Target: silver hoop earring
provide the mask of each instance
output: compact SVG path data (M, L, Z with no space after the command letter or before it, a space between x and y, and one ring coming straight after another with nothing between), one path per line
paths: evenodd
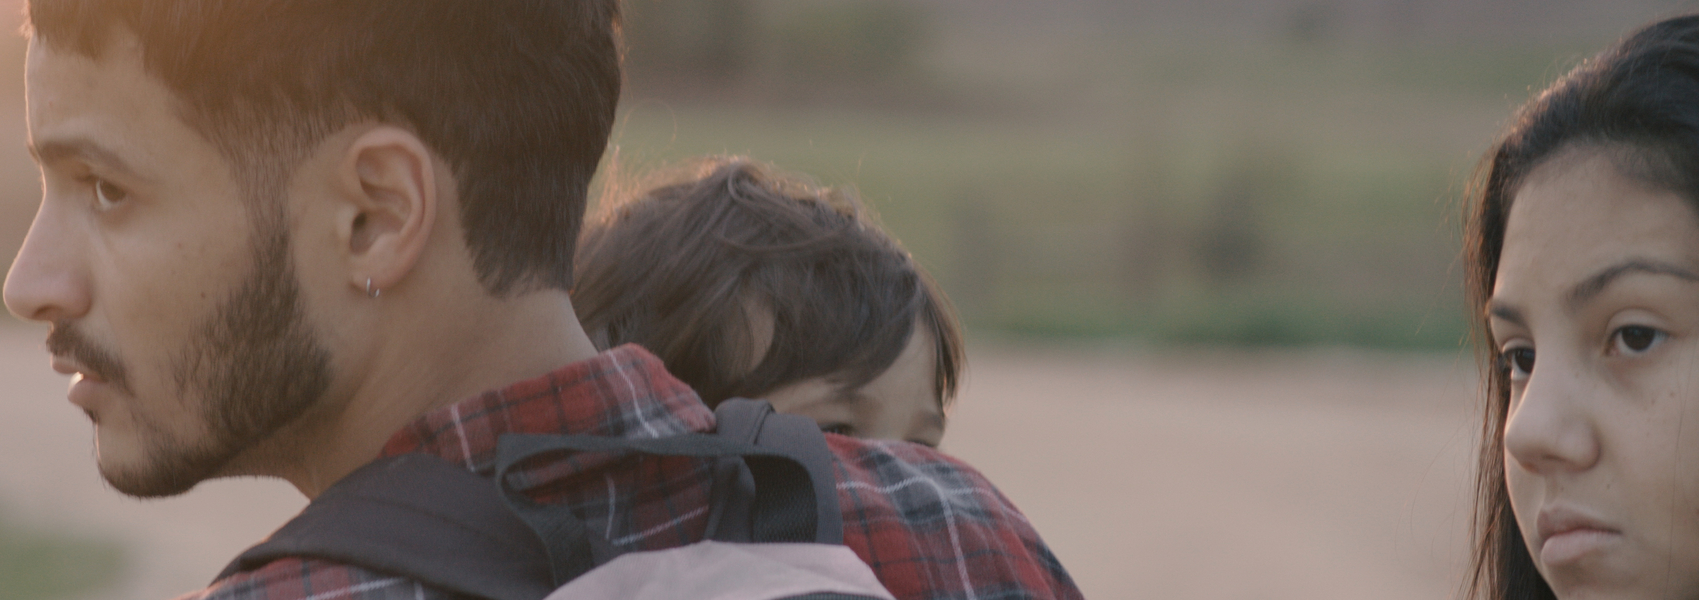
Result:
M373 280L369 277L366 282L366 292L370 298L378 298L381 294L381 289L373 289Z

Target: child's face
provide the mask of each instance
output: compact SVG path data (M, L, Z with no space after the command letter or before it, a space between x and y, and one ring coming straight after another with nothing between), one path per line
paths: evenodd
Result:
M825 431L864 438L905 440L937 447L943 435L944 419L935 387L935 342L928 328L917 324L907 344L890 367L867 384L857 389L844 389L828 377L817 377L789 384L763 395L780 412L810 417L820 423Z

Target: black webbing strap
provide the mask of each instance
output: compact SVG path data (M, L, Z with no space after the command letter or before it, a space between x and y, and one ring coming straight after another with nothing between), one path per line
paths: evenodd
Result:
M751 522L755 492L755 482L747 463L740 457L719 457L714 462L709 514L705 531L705 538L721 542L748 543L753 541L753 526ZM754 444L766 417L771 411L762 409L755 403L737 399L721 402L716 409L716 435L729 440L749 444Z
M318 558L408 577L437 589L486 600L538 600L581 573L614 557L612 546L563 507L536 504L461 467L428 455L410 454L376 460L334 484L268 539L237 557L216 579L259 568L282 557ZM505 482L509 471L532 457L563 452L601 452L704 457L737 468L732 479L753 485L722 488L717 477L711 513L720 512L727 529L741 528L742 541L842 543L842 522L834 483L833 458L815 422L802 416L775 414L767 403L740 399L723 402L717 411L718 433L641 439L554 435L503 435L499 442L497 481Z
M361 468L334 484L264 542L240 554L216 579L255 569L278 559L292 557L323 559L406 576L437 589L488 600L538 600L555 589L543 545L525 523L511 513L489 480L427 454L409 454L382 459Z
M657 438L615 438L596 436L542 435L505 435L499 440L496 479L512 510L539 532L547 547L555 580L563 583L612 558L608 547L598 547L590 540L601 540L568 511L539 504L506 489L509 472L532 458L571 452L637 453L661 456L742 457L755 481L751 538L757 542L810 542L842 544L842 523L837 501L830 453L816 423L804 417L774 414L765 402L728 400L716 411L728 433L741 430L754 417L755 445L721 435L689 434Z
M780 480L788 475L781 472L767 472L762 464L731 458L735 462L746 463L749 472L723 501L719 487L714 490L713 507L718 510L724 502L727 525L741 522L740 529L723 525L721 533L710 529L709 537L718 541L747 542L809 541L837 545L842 543L842 516L838 506L832 455L816 422L805 417L775 413L767 401L734 398L723 401L716 408L716 437L750 444L785 454L807 470L815 502L811 519L806 504L786 497L800 495L790 487L801 482ZM770 489L780 496L761 501L764 489ZM761 481L770 482L763 489ZM722 483L717 476L715 486Z
M807 471L814 501L815 516L811 529L815 532L812 541L823 544L842 545L843 524L836 486L835 466L836 461L816 421L804 416L774 413L771 405L765 401L737 398L721 403L734 403L732 410L746 409L766 414L758 430L756 446L780 451L798 460ZM765 514L758 504L755 519L759 524ZM778 541L765 539L757 535L754 542ZM762 475L756 474L758 494ZM740 419L733 412L727 412L734 419Z

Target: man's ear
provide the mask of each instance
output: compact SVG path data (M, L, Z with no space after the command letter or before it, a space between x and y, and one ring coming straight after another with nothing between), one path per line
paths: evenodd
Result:
M441 199L438 188L437 165L425 144L413 133L395 126L380 125L362 133L350 144L338 169L338 182L348 203L338 218L338 236L349 259L349 281L358 291L369 292L393 288L404 279L418 261L432 232Z

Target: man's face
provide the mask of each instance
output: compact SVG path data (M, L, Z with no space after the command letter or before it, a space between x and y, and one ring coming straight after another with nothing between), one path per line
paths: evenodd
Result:
M44 199L26 240L6 280L5 302L14 315L53 324L48 344L56 371L75 375L68 398L95 423L98 461L103 476L118 490L141 497L177 494L210 477L231 472L252 450L310 408L330 384L328 355L304 320L299 286L293 272L286 214L278 197L248 198L220 152L179 118L175 96L142 68L140 51L132 36L117 35L99 60L32 42L26 71L30 143L43 172Z

